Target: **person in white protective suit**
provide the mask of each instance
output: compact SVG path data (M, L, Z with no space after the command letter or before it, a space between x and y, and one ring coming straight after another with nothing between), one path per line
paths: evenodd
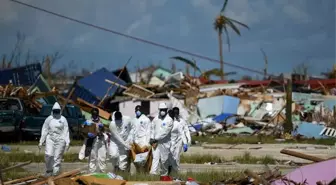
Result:
M111 116L111 120L114 121L115 119L115 114L116 112L120 112L118 108L116 111L112 112ZM122 118L125 119L130 119L132 118L126 115L122 115Z
M110 128L111 134L111 138L109 146L109 151L112 164L114 168L113 170L129 171L130 169L130 160L129 156L132 142L133 142L132 124L130 120L126 119L124 119L121 113L121 112L116 111L114 115L114 121L111 121L109 128Z
M139 105L135 107L135 112L136 116L132 121L133 129L133 137L134 143L139 145L141 147L149 147L150 136L151 122L149 118L141 112L141 105L140 107Z
M188 149L188 145L189 147L191 144L191 138L189 129L187 124L185 120L182 118L180 116L178 107L174 107L172 110L173 112L174 122L172 131L171 136L171 156L171 167L174 172L178 172L180 168L179 169L180 163L180 156L182 152L182 149L185 153Z
M51 115L47 117L43 125L41 132L41 137L39 143L38 148L41 149L43 144L45 144L45 152L46 176L57 175L59 174L60 170L62 157L64 152L69 149L70 140L68 123L65 117L61 116L61 109L60 105L56 102L52 108Z
M85 141L84 148L80 152L80 159L85 158L83 157L89 156L89 170L91 173L98 172L104 173L106 170L106 165L108 136L105 132L104 126L101 122L99 116L99 109L95 108L93 108L91 112L91 120L88 120L83 124L89 126L94 125L96 130L95 133L90 132L88 133L88 137ZM84 153L84 155L81 156L81 153ZM98 165L98 169L97 171L97 167Z
M150 143L153 147L153 159L150 174L155 175L159 174L159 168L161 165L161 176L167 176L168 174L168 169L170 165L169 162L169 156L171 144L171 133L173 126L173 122L172 118L168 115L168 108L166 104L164 103L160 103L159 106L159 115L154 118L152 122L151 135Z

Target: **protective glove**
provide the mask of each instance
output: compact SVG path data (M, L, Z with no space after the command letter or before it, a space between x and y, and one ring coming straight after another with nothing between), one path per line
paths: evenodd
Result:
M101 122L98 126L101 130L104 126Z
M131 146L130 145L126 145L125 148L127 151L131 150Z
M42 148L42 143L39 143L38 145L38 149L41 150Z
M187 152L188 148L188 145L186 144L184 144L183 147L184 152Z
M87 120L82 124L88 126L92 125L93 124L89 121Z
M70 146L67 144L65 148L65 151L69 151Z
M94 138L95 136L96 135L90 132L88 134L89 139L90 138Z

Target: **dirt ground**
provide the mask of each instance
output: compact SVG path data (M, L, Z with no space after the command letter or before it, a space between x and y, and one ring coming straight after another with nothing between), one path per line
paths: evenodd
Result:
M253 156L258 157L262 157L268 155L276 159L281 160L291 160L291 161L304 163L309 161L298 158L293 157L279 153L281 152L279 151L285 148L310 155L319 157L324 158L336 157L336 150L334 146L303 144L242 144L231 147L234 145L222 144L206 144L208 145L197 146L193 146L189 148L188 152L181 154L184 155L195 155L193 154L202 155L214 155L223 157L229 160L236 156L242 155L246 152L248 152ZM21 151L29 151L33 152L38 153L38 149L37 146L33 146L25 145L21 146L15 145L11 145L13 149L17 148ZM68 152L71 153L78 153L80 149L80 146L72 146Z

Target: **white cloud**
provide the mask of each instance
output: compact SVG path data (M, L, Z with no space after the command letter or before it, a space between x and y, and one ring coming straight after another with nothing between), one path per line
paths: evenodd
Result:
M74 38L73 44L76 46L78 45L87 44L91 39L94 35L93 36L93 32L87 32L85 33L80 35Z
M283 8L283 12L293 19L297 20L298 21L305 22L309 22L310 18L309 20L309 15L305 12L299 8L295 6L291 5L285 5Z
M135 21L129 26L128 27L126 31L127 34L131 34L133 33L141 27L146 27L150 25L152 21L152 14L147 14L143 16L139 19Z

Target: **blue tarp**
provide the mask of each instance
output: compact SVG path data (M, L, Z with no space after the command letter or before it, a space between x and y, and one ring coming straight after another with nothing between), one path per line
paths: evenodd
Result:
M228 119L227 118L233 115L234 115L236 114L224 113L222 114L221 114L213 118L213 120L219 123L220 122L225 121L225 119L227 119L226 122L227 125L230 125L235 123L236 119L236 117L232 117Z
M75 96L95 105L103 98L111 84L105 81L105 79L115 82L121 85L126 86L126 82L120 79L111 72L106 69L107 68L103 68L101 69L96 71L90 75L83 78L78 81L74 93ZM109 90L108 96L112 96L116 93L117 87L118 86L114 85L113 86L110 91ZM120 88L119 87L118 92L120 92L124 89Z
M29 86L35 83L36 80L42 72L40 63L35 63L37 64L32 64L21 67L9 69L1 70L0 73L0 85L6 85L9 83L10 79L14 85L17 86Z
M198 107L200 114L201 118L205 118L211 115L213 115L217 116L224 113L231 114L237 114L237 110L240 102L240 99L235 97L227 96L223 95L225 96L219 96L207 98L200 99L198 102Z
M321 136L320 133L323 130L324 126L322 125L315 124L307 122L301 122L298 126L296 132L292 134L294 135L299 134L304 136L306 138L314 138L312 137L316 138L314 139L327 138L326 136Z

